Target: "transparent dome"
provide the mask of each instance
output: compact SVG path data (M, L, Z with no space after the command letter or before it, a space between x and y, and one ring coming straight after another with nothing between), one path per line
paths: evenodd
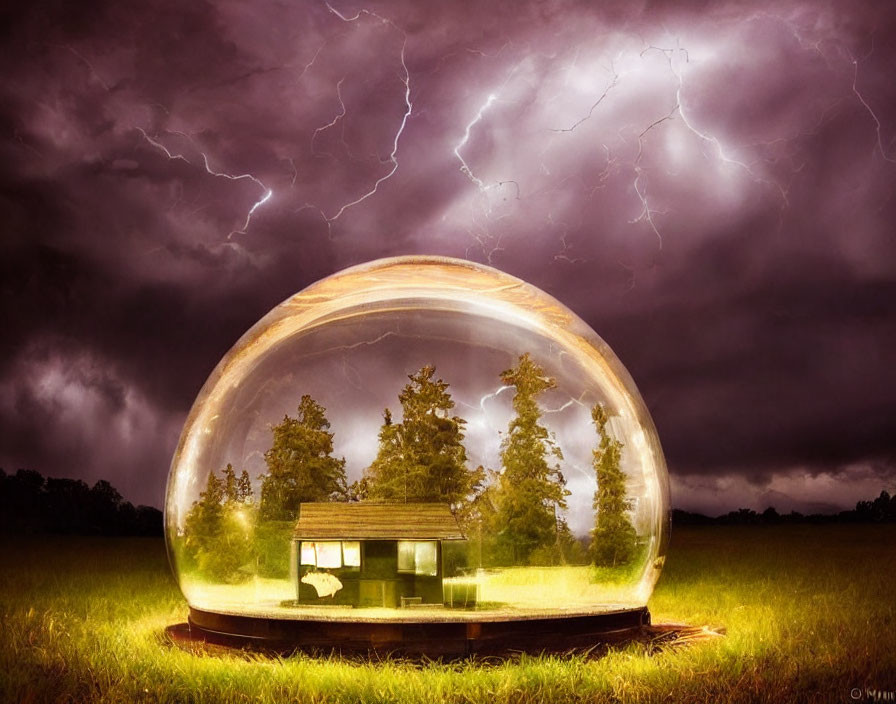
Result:
M668 531L668 477L654 424L629 374L603 340L576 315L543 291L495 269L461 260L432 257L381 259L343 271L312 285L274 308L236 343L209 377L190 411L171 465L165 508L166 536L173 570L190 607L211 613L293 620L466 621L602 614L645 606L661 570Z

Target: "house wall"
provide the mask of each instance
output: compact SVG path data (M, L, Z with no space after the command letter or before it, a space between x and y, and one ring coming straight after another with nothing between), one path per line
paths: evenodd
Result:
M398 572L398 554L397 541L361 541L361 568L343 568L325 569L342 582L343 588L330 597L318 597L315 587L301 583L301 578L314 569L305 565L296 565L297 600L301 604L331 604L367 607L400 607L402 597L421 597L422 603L439 604L443 603L441 542L437 543L439 575L425 576Z
M316 589L312 586L301 582L302 577L309 572L315 571L313 567L306 565L299 565L296 578L297 590L297 599L300 604L331 605L344 605L353 606L358 605L360 585L360 570L356 568L329 568L323 571L330 573L339 579L343 587L331 596L319 597Z

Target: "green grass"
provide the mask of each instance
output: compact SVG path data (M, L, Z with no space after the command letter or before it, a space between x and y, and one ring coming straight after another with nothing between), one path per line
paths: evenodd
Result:
M629 645L596 660L584 656L514 657L503 660L453 663L365 662L297 656L281 659L236 654L196 656L166 644L164 626L185 620L187 608L169 573L162 541L143 539L57 539L16 541L4 538L0 576L0 702L88 701L105 702L388 702L696 702L847 702L852 688L896 691L896 526L787 526L771 527L681 529L674 533L667 565L650 605L655 622L681 622L726 628L726 638L650 653L644 645Z

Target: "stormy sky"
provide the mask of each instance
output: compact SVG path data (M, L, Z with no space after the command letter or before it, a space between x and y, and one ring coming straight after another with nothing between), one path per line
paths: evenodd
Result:
M671 472L673 505L715 513L741 506L807 510L846 507L896 485L896 230L896 12L878 2L603 2L220 2L68 3L60 0L8 6L0 18L3 70L0 105L0 292L0 467L94 480L107 477L131 501L161 505L171 455L190 404L216 363L242 333L280 301L325 275L379 257L430 252L491 264L542 288L574 310L608 342L637 382L656 423ZM399 384L409 369L393 369Z

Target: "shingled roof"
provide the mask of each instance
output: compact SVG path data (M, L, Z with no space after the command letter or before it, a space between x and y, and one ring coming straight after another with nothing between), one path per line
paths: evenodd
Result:
M345 503L300 503L299 517L295 531L295 538L312 540L465 540L464 536L456 519L447 504L435 503L377 503L373 502Z

